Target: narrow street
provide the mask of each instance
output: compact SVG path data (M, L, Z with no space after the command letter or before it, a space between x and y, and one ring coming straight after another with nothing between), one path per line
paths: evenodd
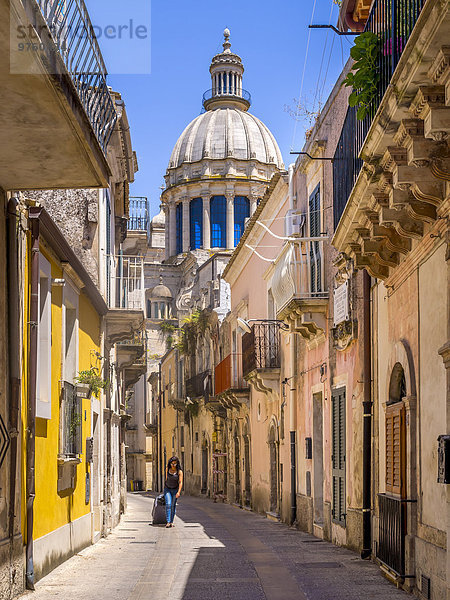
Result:
M373 563L360 560L356 554L255 514L224 504L215 504L209 499L182 496L174 528L168 531L162 526L151 526L149 520L153 500L148 493L128 495L128 510L120 525L109 537L86 549L56 569L37 584L35 592L28 592L20 597L30 600L87 600L93 598L109 600L210 600L217 598L224 600L365 600L407 598L406 594L387 582Z

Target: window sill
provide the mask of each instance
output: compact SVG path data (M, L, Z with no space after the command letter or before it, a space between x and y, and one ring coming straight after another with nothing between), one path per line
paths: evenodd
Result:
M79 464L82 462L80 457L76 457L58 456L58 465Z

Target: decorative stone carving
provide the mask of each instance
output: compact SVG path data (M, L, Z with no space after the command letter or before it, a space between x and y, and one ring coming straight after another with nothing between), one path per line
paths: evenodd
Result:
M352 341L357 338L357 321L348 320L338 324L337 326L332 329L333 341L333 346L338 350L344 350L349 347Z

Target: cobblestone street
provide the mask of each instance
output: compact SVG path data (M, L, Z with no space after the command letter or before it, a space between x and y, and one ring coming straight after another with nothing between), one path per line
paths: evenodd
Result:
M151 526L149 522L152 500L147 493L129 495L127 512L120 525L110 536L72 558L38 583L35 591L24 594L22 598L37 600L87 600L92 598L112 600L182 600L211 600L215 598L226 600L364 600L407 598L407 594L398 590L384 579L374 563L360 560L357 555L281 524L272 522L258 515L225 504L214 504L210 499L186 497L181 499L174 529L168 530L161 526Z

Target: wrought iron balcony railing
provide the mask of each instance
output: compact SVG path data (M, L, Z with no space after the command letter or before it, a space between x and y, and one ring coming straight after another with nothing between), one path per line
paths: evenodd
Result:
M209 397L212 393L212 388L211 373L208 369L207 371L201 372L186 380L186 395L191 398L195 398L204 397L205 401L209 401Z
M240 390L244 390L248 388L248 382L243 377L241 370L241 363L239 354L234 353L229 355L218 364L215 368L215 396L231 389Z
M336 228L362 166L362 161L358 158L368 132L385 93L426 0L374 0L364 31L376 34L379 39L379 50L377 60L378 88L367 116L362 121L356 120L356 108L349 107L333 161L333 182L334 224Z
M106 81L107 73L100 48L86 7L83 0L35 0L48 27L54 44L68 72L99 143L105 154L117 117L117 113Z
M150 223L149 218L148 201L146 197L129 197L129 216L127 226L128 231L144 231L149 232L149 225Z
M210 89L206 91L203 95L202 102L204 106L209 101L214 99L227 98L233 99L234 98L238 100L243 100L247 102L250 107L251 103L251 95L246 89L242 89L232 90L230 87L230 91L226 92L220 92L219 89Z
M242 369L244 378L253 371L259 369L275 369L280 368L280 333L278 323L256 323L251 328L251 332L244 334L242 338Z

